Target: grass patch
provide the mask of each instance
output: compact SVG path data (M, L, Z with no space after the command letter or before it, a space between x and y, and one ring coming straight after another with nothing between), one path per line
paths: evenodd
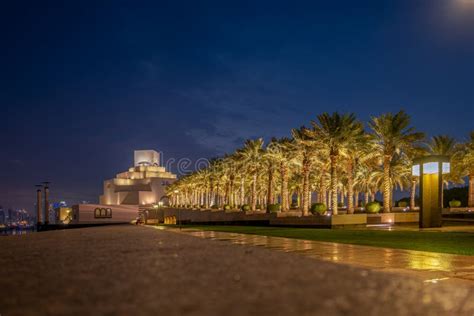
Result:
M182 228L193 228L202 230L249 234L291 238L308 240L332 242L380 247L404 249L453 254L466 255L474 256L474 234L470 233L454 232L431 232L409 231L389 231L367 230L330 229L292 228L241 226L202 226L186 225Z

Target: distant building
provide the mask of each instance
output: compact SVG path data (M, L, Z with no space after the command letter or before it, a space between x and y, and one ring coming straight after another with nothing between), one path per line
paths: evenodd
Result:
M136 150L134 153L134 166L127 171L117 174L115 178L104 181L103 189L104 193L100 197L100 205L137 205L141 208L148 207L161 201L167 205L165 188L176 180L176 175L165 170L165 167L160 166L160 158L158 152L151 150Z
M5 224L5 213L2 207L0 207L0 224Z
M64 206L59 206L55 208L54 209L55 219L55 223L67 224L71 222L73 214L72 215L72 210L70 207Z
M64 223L75 225L78 224L101 224L124 223L129 223L136 219L139 214L139 209L137 205L113 205L91 204L79 204L77 205L73 205L69 212L65 209L65 214L67 214L67 218L64 218L63 224Z

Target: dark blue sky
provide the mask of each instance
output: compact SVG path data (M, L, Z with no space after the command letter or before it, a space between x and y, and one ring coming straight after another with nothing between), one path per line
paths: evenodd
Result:
M322 111L351 111L365 121L372 115L403 109L413 116L413 125L430 135L445 133L462 140L474 126L474 2L470 0L399 0L395 1L361 0L357 1L235 1L149 1L56 1L14 1L0 6L1 51L0 100L2 117L0 162L3 169L0 187L0 205L32 209L35 183L46 179L52 181L53 198L66 200L71 203L81 200L96 200L101 191L102 181L131 166L133 149L156 149L164 152L165 158L194 158L214 156L233 149L246 138L288 135L291 128L306 124Z

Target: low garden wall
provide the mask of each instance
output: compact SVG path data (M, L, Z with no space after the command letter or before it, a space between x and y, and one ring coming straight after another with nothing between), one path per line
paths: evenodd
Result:
M149 211L151 216L147 219L147 223L154 224L159 222L191 224L232 225L260 225L281 226L335 228L335 227L356 226L365 226L372 223L377 224L381 224L414 223L418 222L418 212L413 212L391 213L369 214L362 213L354 214L342 214L330 216L322 215L315 215L301 216L301 211L295 211L272 213L267 213L263 211L244 212L235 210L229 210L227 211L219 210L179 209L169 208L165 208L155 211Z
M419 212L394 212L390 213L367 214L367 225L388 224L393 224L414 223L418 223L419 219Z

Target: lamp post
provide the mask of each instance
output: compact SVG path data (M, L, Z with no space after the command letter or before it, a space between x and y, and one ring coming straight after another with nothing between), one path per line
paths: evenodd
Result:
M49 197L49 186L50 182L46 181L44 183L43 181L44 193L44 225L47 226L49 225L49 210L50 206Z
M36 193L36 199L37 197L36 206L37 225L37 230L39 230L42 223L42 187L44 186L40 185L36 185L35 187L37 188Z
M419 228L440 227L442 222L441 219L443 204L443 182L442 175L450 173L450 160L448 156L432 155L414 159L412 170L412 176L420 176L420 199L421 203L420 208Z

